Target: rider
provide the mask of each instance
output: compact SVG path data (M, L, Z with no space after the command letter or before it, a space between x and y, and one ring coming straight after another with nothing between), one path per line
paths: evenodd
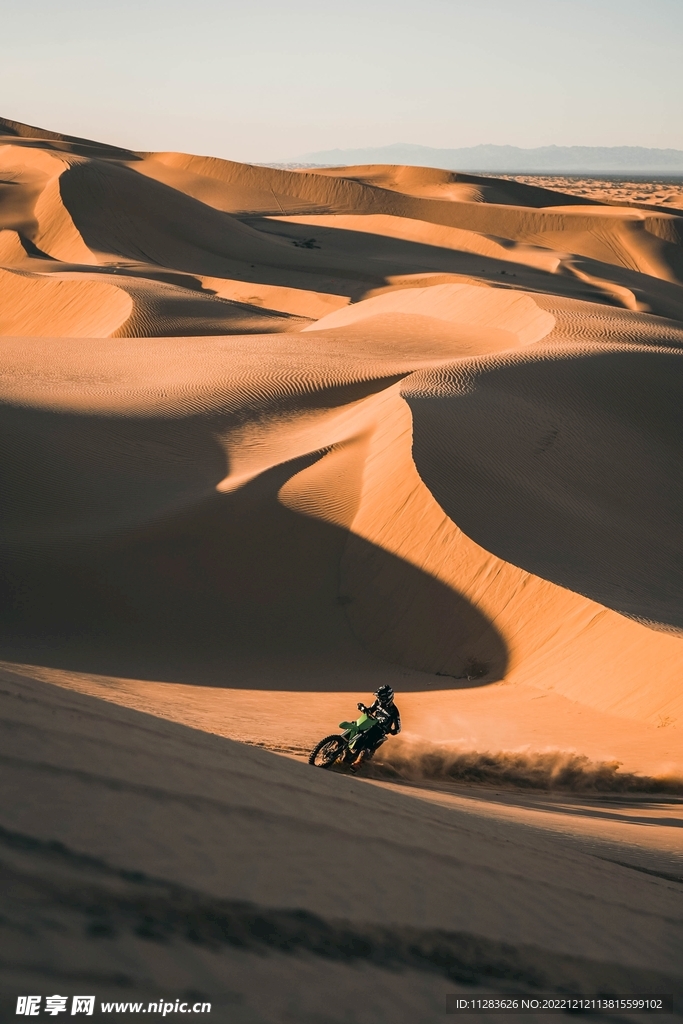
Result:
M359 766L362 762L386 735L397 735L401 730L401 721L398 707L394 703L394 690L388 685L381 685L373 695L377 698L369 708L362 701L357 704L358 709L376 720L376 724L363 734L363 748L354 762L353 768Z

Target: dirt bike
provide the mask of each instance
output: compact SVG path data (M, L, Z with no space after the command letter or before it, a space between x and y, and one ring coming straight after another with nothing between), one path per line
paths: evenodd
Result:
M363 712L355 722L343 721L339 727L345 731L341 734L333 734L326 737L317 744L309 756L309 765L329 769L335 766L353 766L354 770L371 758L386 738L383 734L379 737L369 737L369 732L379 724L375 718Z

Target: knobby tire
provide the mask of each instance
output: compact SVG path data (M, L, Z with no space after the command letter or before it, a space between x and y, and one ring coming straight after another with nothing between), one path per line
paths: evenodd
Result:
M339 734L333 734L326 737L318 743L311 753L308 763L313 766L329 769L335 764L347 745L346 741ZM318 756L328 744L330 748L329 755L321 762L317 761Z

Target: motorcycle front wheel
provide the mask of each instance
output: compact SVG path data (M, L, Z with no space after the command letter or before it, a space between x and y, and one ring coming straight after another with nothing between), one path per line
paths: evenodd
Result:
M325 768L331 768L339 759L345 751L348 745L342 736L334 734L324 738L316 746L310 754L308 763L313 766Z

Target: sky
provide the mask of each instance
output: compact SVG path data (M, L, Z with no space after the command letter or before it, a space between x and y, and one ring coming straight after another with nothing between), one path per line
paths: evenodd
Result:
M58 0L6 0L2 10L3 54L0 64L0 116L139 150L176 150L256 162L289 160L317 150L409 143L448 148L490 143L532 147L546 145L635 145L683 149L683 0L336 0Z

